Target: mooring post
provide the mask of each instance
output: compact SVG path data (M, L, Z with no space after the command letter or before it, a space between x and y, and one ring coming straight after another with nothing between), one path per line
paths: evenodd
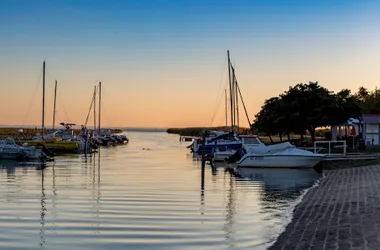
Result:
M88 147L88 130L86 130L85 137L85 144L84 151L86 152L84 152L86 157L87 157Z
M204 185L205 169L205 145L206 131L203 131L202 138L202 164L201 181L201 188L203 192L204 189Z

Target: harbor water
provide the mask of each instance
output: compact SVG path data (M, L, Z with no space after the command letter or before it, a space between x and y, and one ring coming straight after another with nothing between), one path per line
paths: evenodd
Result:
M44 164L30 163L0 162L0 249L265 249L274 242L291 218L292 208L306 190L312 186L320 176L313 170L279 169L244 169L237 173L221 167L212 167L206 164L204 184L201 179L201 161L194 158L186 147L192 142L179 142L179 135L171 135L164 132L136 132L128 131L129 144L113 147L101 148L97 155L67 155L57 156L55 161Z

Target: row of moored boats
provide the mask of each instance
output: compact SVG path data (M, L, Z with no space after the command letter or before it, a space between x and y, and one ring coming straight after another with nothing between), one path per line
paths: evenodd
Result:
M21 129L12 136L0 141L0 160L46 160L53 159L56 153L88 153L95 152L100 146L112 146L126 144L130 141L125 134L115 134L111 133L111 129L98 129L94 132L82 127L82 132L75 136L72 126L73 124L61 124L65 126L63 129L59 129L45 136L41 135L33 136L26 136Z

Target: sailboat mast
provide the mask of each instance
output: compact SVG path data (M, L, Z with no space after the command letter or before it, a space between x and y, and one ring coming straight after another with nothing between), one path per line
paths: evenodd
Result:
M238 85L236 84L238 84L235 76L235 72L233 69L233 73L234 87L236 88L234 88L236 96L235 102L236 110L236 118L235 118L237 121L237 128L239 128L239 110L238 93L237 88L238 90Z
M44 127L44 122L45 116L44 118L45 112L45 60L43 63L43 85L42 102L42 131L41 136L42 134L42 139L44 139L44 131L45 125Z
M252 123L251 125L247 110L245 104L243 100L243 97L240 90L239 86L237 84L237 89L239 93L242 104L246 115L249 126L251 131L253 132L252 129Z
M95 84L94 89L93 101L94 105L94 132L96 132L96 127L97 129L96 124L96 99L97 87Z
M229 80L230 94L231 116L231 129L233 133L234 131L234 114L233 95L233 89L231 81L231 72L230 59L229 50L227 50L228 60L228 64Z
M99 112L98 116L99 114L98 120L98 124L99 132L100 134L100 130L101 126L100 124L101 118L101 82L99 82Z
M95 88L93 95L93 98L91 99L91 103L88 113L85 123L85 127L87 127L88 120L90 115L93 104L95 106L94 104L96 92L96 85ZM96 117L95 115L95 111L94 112L94 121ZM94 131L96 128L96 126L94 126ZM95 107L93 108L95 109Z
M54 104L53 115L53 121L52 128L54 131L55 126L55 122L56 106L56 101L57 85L57 79L55 82L54 100Z
M227 128L228 124L228 116L227 118L228 113L227 115L228 112L227 109L228 111L227 104L227 92L226 94L227 90L225 89L224 93L225 91L225 113L226 125Z

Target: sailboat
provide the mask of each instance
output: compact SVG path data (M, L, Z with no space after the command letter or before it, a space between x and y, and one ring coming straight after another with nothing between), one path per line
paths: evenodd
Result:
M228 62L230 102L231 127L231 131L225 132L220 132L215 136L210 138L206 138L205 144L203 149L202 143L202 138L195 139L192 145L192 151L195 153L201 154L203 150L207 153L211 153L216 147L219 149L224 151L229 150L236 150L242 148L242 142L237 133L236 132L236 125L235 123L238 119L238 114L236 114L238 105L238 89L235 76L234 70L231 64L229 52L227 50ZM226 108L226 118L227 116L227 107ZM227 106L227 101L225 105Z
M22 143L27 143L27 145L32 146L37 146L41 144L50 150L54 151L55 152L70 152L77 151L79 147L78 148L78 143L75 141L66 140L62 140L62 138L45 138L44 134L45 130L45 60L43 63L43 82L42 103L42 128L41 137L37 139L31 140L23 140Z

